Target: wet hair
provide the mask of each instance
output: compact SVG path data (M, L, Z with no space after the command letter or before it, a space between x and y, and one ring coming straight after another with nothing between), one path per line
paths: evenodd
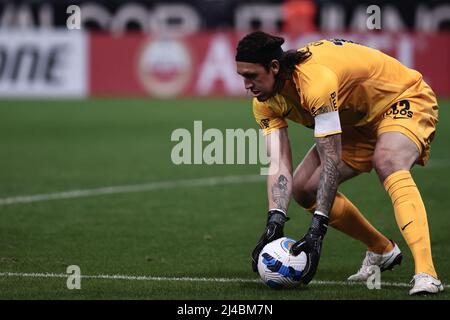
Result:
M269 70L271 62L273 59L280 61L280 71L279 76L284 79L288 79L292 74L296 65L304 61L310 57L311 53L308 49L300 51L293 50L283 51L281 45L286 41L281 37L271 35L261 31L256 31L247 35L239 41L236 51L236 61L255 63L261 64L267 70Z

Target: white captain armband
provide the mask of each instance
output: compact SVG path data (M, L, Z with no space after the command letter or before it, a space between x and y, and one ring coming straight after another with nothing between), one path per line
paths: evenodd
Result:
M314 118L315 120L314 137L324 137L330 135L337 134L342 132L341 128L339 115L338 111L333 111L331 112L321 113Z

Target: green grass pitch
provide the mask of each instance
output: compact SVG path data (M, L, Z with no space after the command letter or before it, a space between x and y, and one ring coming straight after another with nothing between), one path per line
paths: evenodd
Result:
M266 191L264 181L206 186L174 186L138 192L126 192L85 197L0 205L0 299L409 299L408 287L383 285L381 290L369 290L363 285L346 285L342 282L359 267L366 250L361 244L332 229L326 236L319 270L313 284L290 290L272 290L257 281L212 281L216 278L258 280L250 266L250 253L264 226L266 210ZM203 128L256 128L248 99L188 99L163 101L139 99L93 99L85 101L0 101L0 199L6 198L117 186L125 186L156 182L198 179L208 177L258 175L261 165L174 165L171 161L171 150L176 143L169 140L175 128L186 128L192 131L194 120L203 120ZM435 265L444 284L450 281L449 249L450 167L450 117L448 100L441 100L439 129L432 147L432 156L428 168L414 168L413 173L427 206ZM405 255L402 267L382 274L382 281L400 284L409 283L413 274L413 259L396 225L391 202L373 173L362 175L344 184L341 189L384 234L398 242ZM313 142L311 131L291 123L289 133L293 148L293 161L297 165ZM285 234L298 239L306 230L311 217L292 201L289 213L292 218L286 225ZM68 290L65 276L68 265L78 265L85 276L107 275L103 277L81 278L81 290ZM429 298L450 299L450 287L441 296ZM125 275L114 280L111 275ZM133 279L134 275L148 278Z

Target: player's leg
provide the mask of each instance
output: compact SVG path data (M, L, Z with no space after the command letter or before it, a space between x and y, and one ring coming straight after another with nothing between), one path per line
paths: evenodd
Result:
M394 248L390 241L371 225L354 204L338 191L330 213L330 226L331 226L355 239L359 240L367 246L368 250L379 254L390 251ZM317 190L320 174L320 159L315 146L313 146L295 171L293 181L293 197L302 207L311 212L314 212ZM359 174L359 172L344 163L340 173L341 179L341 183Z
M419 158L419 151L415 143L402 133L398 132L386 132L380 135L377 143L373 160L375 169L381 182L390 196L394 207L396 221L404 238L408 245L413 255L415 263L415 274L426 273L436 278L437 277L432 258L430 240L426 210L419 191L411 175L410 170Z
M415 86L416 95L412 95L406 100L402 100L392 105L390 112L387 112L378 127L378 138L373 159L373 163L380 180L391 198L393 205L398 226L413 255L415 264L414 287L409 294L422 293L436 293L443 290L443 286L438 279L433 262L426 210L419 191L411 175L410 170L415 163L424 165L428 159L430 144L434 136L438 113L437 103L433 92L423 81Z

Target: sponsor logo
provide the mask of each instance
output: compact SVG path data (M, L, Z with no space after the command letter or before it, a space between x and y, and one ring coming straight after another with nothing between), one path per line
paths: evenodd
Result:
M414 221L410 221L410 222L403 226L401 229L403 232L405 230L407 226L408 226Z
M176 96L183 92L191 76L192 70L192 61L190 53L183 42L171 39L165 39L163 40L156 40L147 42L143 47L140 53L138 64L138 72L141 83L147 92L157 97L166 98Z
M331 99L330 97L331 104L333 108L334 112L335 111L338 109L337 104L336 98L337 96L336 92L334 92L330 94Z
M390 117L394 119L408 119L412 118L414 113L410 109L410 104L408 100L402 100L398 102L397 102L392 105L391 106L388 111L384 113L384 117Z
M294 243L296 242L292 239L286 239L282 241L281 246L286 252L289 252Z
M262 129L269 128L269 124L270 120L267 118L263 119L260 122L260 126Z
M63 29L59 31L14 31L0 33L0 97L81 97L86 95L86 48L86 41L85 34L78 32L69 33Z

